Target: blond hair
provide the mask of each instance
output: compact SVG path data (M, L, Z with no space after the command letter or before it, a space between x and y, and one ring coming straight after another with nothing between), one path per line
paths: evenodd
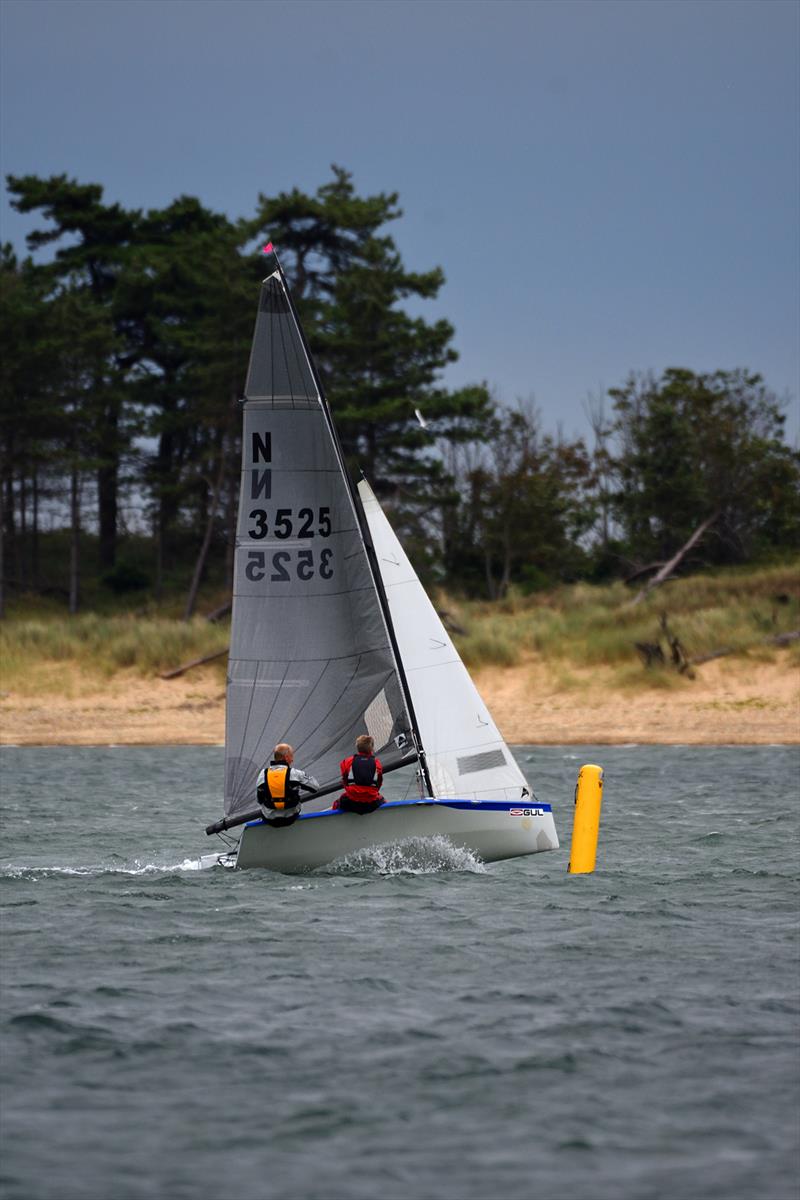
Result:
M358 753L371 755L374 751L374 740L369 734L364 734L357 737L355 745Z

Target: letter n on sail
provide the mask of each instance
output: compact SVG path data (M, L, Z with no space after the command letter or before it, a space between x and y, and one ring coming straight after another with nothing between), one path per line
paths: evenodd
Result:
M271 462L271 432L261 433L253 430L252 437L252 460L253 468L251 472L250 500L255 500L261 498L269 500L271 497L272 469L258 469L256 465L261 461L266 462Z
M271 499L271 492L272 474L271 470L263 470L251 469L251 476L250 499L253 500L263 498L268 500Z
M271 432L261 433L253 430L252 437L252 460L255 465L258 461L271 462Z

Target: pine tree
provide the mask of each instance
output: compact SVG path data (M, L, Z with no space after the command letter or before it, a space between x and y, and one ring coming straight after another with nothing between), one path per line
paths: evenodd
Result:
M32 251L56 243L55 259L45 268L53 294L62 289L83 291L95 309L105 308L110 315L116 286L138 223L139 212L126 212L119 204L107 205L102 202L103 188L96 184L83 185L62 175L43 179L33 176L7 178L13 206L22 213L39 212L52 223L52 228L31 232L27 240ZM115 339L109 344L106 361L96 361L96 377L92 380L94 424L82 432L87 441L85 450L95 462L100 560L103 567L112 567L116 559L121 465L130 445L130 430L126 428L123 409L125 377L132 363L123 344Z
M614 464L617 480L614 508L630 558L639 562L666 561L688 540L693 531L713 514L714 524L698 551L704 561L718 564L743 562L780 548L788 549L800 534L800 456L786 445L783 436L785 419L779 403L759 375L743 370L697 374L685 368L670 368L657 380L651 376L631 376L622 388L611 390L615 413L613 429L617 443Z
M469 422L469 434L477 435L492 409L485 386L477 386L452 392L441 386L440 372L458 357L451 344L454 332L447 320L428 322L407 312L406 304L437 297L445 278L439 267L423 273L407 272L394 241L382 229L401 216L396 193L357 196L350 173L334 166L333 179L310 197L296 190L271 199L260 196L260 209L252 230L270 238L278 250L333 409L347 459L353 468L362 470L379 491L419 508L429 503L445 484L441 461L433 451L434 438L455 436ZM420 426L415 410L422 414L428 430Z

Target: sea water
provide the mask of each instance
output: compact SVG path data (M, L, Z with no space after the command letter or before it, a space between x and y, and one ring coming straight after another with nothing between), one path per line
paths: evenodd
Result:
M386 848L302 877L198 868L199 855L220 845L202 831L218 815L223 752L217 748L6 748L0 754L2 773L2 1194L5 1200L350 1200L518 1200L793 1200L798 1182L798 748L607 747L516 749L539 800L552 803L563 849L489 866L441 841ZM575 779L581 763L594 761L606 769L598 868L591 877L566 874ZM408 782L389 776L387 794L403 795Z

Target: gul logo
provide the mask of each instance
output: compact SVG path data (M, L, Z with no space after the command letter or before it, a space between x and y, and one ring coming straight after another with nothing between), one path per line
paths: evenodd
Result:
M543 815L543 810L540 808L511 808L509 811L509 815L516 816L522 816L526 817Z

